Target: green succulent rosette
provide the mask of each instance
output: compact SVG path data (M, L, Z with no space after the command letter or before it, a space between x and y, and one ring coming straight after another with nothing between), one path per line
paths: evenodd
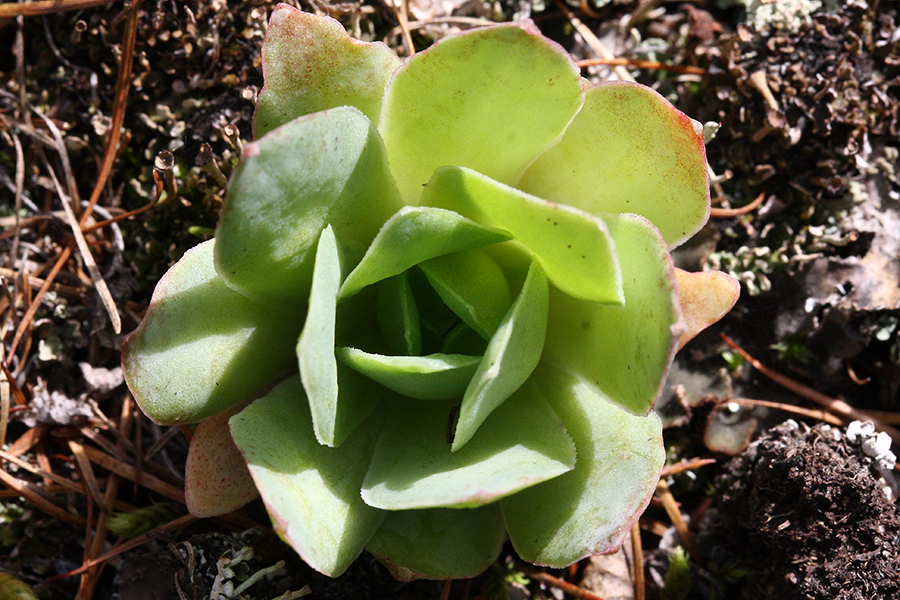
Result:
M686 273L673 267L669 250L698 231L709 216L709 199L703 143L688 119L652 90L632 83L586 83L569 56L526 21L455 34L402 62L384 45L353 41L336 21L280 5L272 16L263 50L265 82L254 121L256 141L247 144L231 181L215 239L190 250L160 281L142 325L123 343L126 379L143 411L158 423L197 423L188 460L186 493L190 510L201 517L231 511L261 494L276 530L313 568L336 577L366 548L402 579L472 577L494 562L507 535L524 560L556 567L617 548L650 499L664 459L660 422L651 410L678 345L728 311L737 296L737 283L721 273Z

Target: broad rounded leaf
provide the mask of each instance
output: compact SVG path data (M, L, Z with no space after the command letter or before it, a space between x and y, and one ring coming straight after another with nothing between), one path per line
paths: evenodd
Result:
M468 579L480 574L498 558L505 538L505 530L499 504L495 503L483 507L462 510L442 508L406 511L391 511L365 548L382 561L399 581L410 581L416 579Z
M358 372L400 394L412 398L426 400L446 400L462 396L481 360L480 356L451 355L439 354L424 356L389 356L367 353L354 348L339 348L336 353L341 362Z
M310 412L299 378L295 377L284 382L231 419L229 423L236 444L243 455L268 511L276 533L297 551L307 563L321 573L335 577L341 574L359 554L382 521L384 513L364 504L359 494L378 427L362 427L352 434L340 448L329 448L318 443L312 429Z
M650 500L665 459L660 421L654 413L641 418L628 414L612 403L593 385L558 371L541 369L536 374L536 381L563 421L576 446L577 460L574 470L505 498L501 502L508 532L518 554L527 561L557 568L565 567L588 555L611 552L619 546Z
M555 289L551 289L550 312L543 358L558 368L582 377L602 390L607 397L632 413L646 415L657 398L683 328L672 260L658 231L645 219L636 215L603 215L617 248L622 268L625 303L620 306L587 302L573 298Z
M450 211L429 207L403 207L385 223L361 261L347 277L342 286L340 296L346 297L371 284L401 273L426 260L464 250L477 248L509 240L512 235L501 230L485 227Z
M533 261L522 289L489 343L479 366L469 385L463 398L452 448L456 452L469 441L488 416L525 382L539 361L547 330L548 298L548 282L539 264Z
M578 69L562 48L544 38L530 21L483 28L444 38L430 48L409 58L395 73L386 91L379 129L383 135L394 175L405 201L413 205L436 168L447 164L467 167L510 185L536 156L559 137L583 103L584 94Z
M391 510L437 507L470 507L482 505L570 470L575 462L575 450L563 427L547 401L533 385L526 384L491 414L467 445L453 453L446 435L452 431L453 403L412 401L400 402L384 433L378 441L362 490L362 497L370 505Z
M696 134L690 120L649 87L623 82L607 82L588 90L585 104L558 144L539 157L514 185L520 189L550 201L566 204L593 214L608 212L640 214L650 220L660 231L669 247L678 245L698 231L707 220L709 212L709 195L705 150L702 138Z
M234 511L256 498L259 494L243 458L233 441L227 421L244 406L238 405L204 420L197 427L192 436L185 468L185 494L186 506L191 514L200 518L212 517Z
M547 276L554 285L571 296L588 300L610 303L622 303L621 275L614 243L610 237L605 223L601 219L570 207L546 201L497 182L468 169L453 167L445 167L437 170L425 189L421 201L423 205L438 206L457 212L476 221L507 230L539 260Z
M700 332L723 317L736 304L740 291L740 284L727 274L717 271L690 273L680 269L675 270L682 312L684 317L685 329L678 341L679 349Z
M297 369L291 354L302 325L302 314L295 311L261 305L232 291L216 273L213 262L214 241L210 240L191 249L161 279L154 292L146 316L137 329L123 341L122 355L126 381L141 409L156 422L170 424L197 422L248 399L262 387L278 376Z
M266 301L293 301L300 307L307 296L311 278L315 244L327 223L331 225L345 252L351 268L360 259L382 225L401 205L387 164L382 142L369 121L356 109L343 107L295 119L244 147L242 159L233 175L216 234L216 269L230 286L244 295Z
M400 64L400 60L385 44L360 42L350 37L338 21L333 19L305 13L285 4L279 4L271 15L262 52L264 82L254 119L254 137L259 137L296 117L340 106L355 106L375 124L379 119L384 89L391 74Z

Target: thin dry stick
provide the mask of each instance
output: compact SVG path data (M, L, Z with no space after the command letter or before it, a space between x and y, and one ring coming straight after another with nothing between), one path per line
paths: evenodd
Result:
M89 498L95 503L102 508L103 511L109 511L108 507L104 503L103 495L93 471L92 465L84 450L84 446L73 440L69 440L69 447L74 457L89 494Z
M843 425L844 421L832 414L824 411L807 409L800 407L776 402L743 398L724 400L722 404L734 403L746 406L757 406L766 408L770 408L825 422L832 425Z
M683 74L702 75L706 73L705 69L698 67L667 64L656 61L626 58L590 58L576 61L576 65L580 68L597 65L608 66L629 66L638 68L669 71Z
M18 256L18 248L20 239L21 223L20 218L22 198L24 191L24 177L25 173L24 154L21 143L9 120L4 116L0 114L0 119L4 124L8 131L13 141L16 154L16 169L15 182L14 217L13 241L8 258L8 265L13 269Z
M121 319L114 301L106 283L94 260L75 214L51 166L46 164L59 195L76 243L95 289L110 318L115 334L121 333ZM44 120L50 129L59 148L59 153L69 185L69 200L75 202L78 196L71 170L64 142L58 128L40 112L35 110L36 114Z
M574 13L562 0L555 0L558 7L572 24L575 29L584 39L587 44L602 58L608 60L614 60L617 58L596 36ZM613 69L617 76L624 81L634 82L635 80L623 66L614 66Z
M89 549L92 543L91 532L91 528L94 521L95 504L92 502L88 502L87 509L87 521L85 529L83 547ZM85 592L92 592L92 590L87 589L86 586L91 587L90 582L92 570L83 573L80 580L78 590L74 600L90 600L90 598L85 596Z
M87 207L82 214L78 225L83 226L93 210L109 177L117 152L124 120L124 111L130 84L136 38L137 18L142 0L134 0L129 11L122 48L122 62L117 83L115 100L109 140L99 175ZM6 360L6 366L10 365L18 345L31 323L44 295L73 251L72 245L68 245L62 252L47 277L45 282L29 306L15 335ZM24 86L20 87L24 97Z
M29 472L56 483L60 486L70 491L82 494L84 494L84 490L83 486L66 478L56 474L51 471L46 471L33 465L29 462L7 452L0 450L0 458L12 463Z
M663 537L669 529L669 525L659 520L650 518L645 516L641 516L640 523L642 529L651 533L659 537Z
M663 468L660 477L663 478L675 475L684 472L696 469L707 465L714 464L718 461L713 458L699 458L697 459L685 460Z
M716 218L730 218L740 216L748 213L754 210L762 204L765 198L766 192L763 191L751 202L745 206L731 209L719 208L714 207L710 209L710 216Z
M470 17L454 16L448 16L446 17L437 17L430 19L419 21L412 21L407 23L407 29L410 31L426 27L431 25L446 24L461 25L471 27L479 27L496 24L495 22L487 19ZM393 28L388 34L385 39L387 39L402 34L402 28L398 26Z
M68 298L82 298L86 295L84 289L57 283L52 283L51 288L55 293ZM39 277L33 275L29 275L25 278L27 284L33 289L38 289L44 284L45 280ZM10 269L0 267L0 276L12 279L17 277L18 273ZM0 358L1 363L3 358Z
M390 8L398 22L398 28L402 36L404 48L408 56L414 55L414 47L410 32L409 22L407 16L407 5L403 0L399 0L400 6L396 5L395 0L385 0L386 5Z
M666 512L680 536L685 547L692 556L699 557L700 553L695 541L678 507L675 499L664 480L661 478L657 484L657 494L661 501Z
M44 283L35 295L24 315L15 334L9 349L9 354L6 358L5 364L8 368L11 364L16 350L24 334L29 328L38 309L44 295L54 283L54 279L71 255L74 248L70 245L64 248L53 267L45 279Z
M0 3L0 19L17 17L18 16L36 16L45 14L69 11L81 10L113 2L115 0L38 0L31 2L23 2L21 3L9 2Z
M867 413L872 415L884 422L893 425L900 425L900 413L890 411L874 410L868 409Z
M529 578L559 589L579 600L602 600L604 599L580 587L535 568L517 559L514 563L514 568L519 571L524 572Z
M109 513L105 510L98 518L95 532L91 543L85 545L84 562L92 560L100 555L103 549L107 533L107 521ZM91 568L82 575L77 600L91 600L105 563ZM120 414L119 427L115 429L119 434L119 450L127 438L132 422L132 416L130 396L126 395L125 400L122 405ZM108 480L103 506L113 506L118 495L120 479L113 473Z
M642 546L639 521L632 526L631 533L633 568L633 580L635 592L635 600L645 600L646 592L644 577L643 556Z
M876 428L889 434L895 444L900 444L900 430L883 422L867 412L857 409L838 399L832 398L810 387L804 385L776 372L771 370L749 354L726 335L722 332L721 337L729 346L740 354L750 364L764 375L776 383L800 396L818 404L827 410L847 420L871 421Z
M122 60L118 76L109 140L99 175L88 204L79 221L79 225L83 227L97 202L108 180L113 164L118 153L125 113L125 108L130 87L137 31L137 19L142 0L133 0L127 16L124 39L122 45Z
M60 507L54 503L46 499L41 495L13 476L0 469L0 482L16 492L21 497L27 502L36 508L48 514L52 517L63 522L80 527L84 526L86 522L84 518L78 515L73 514Z
M173 500L185 504L184 491L152 475L139 471L132 466L124 463L90 446L85 446L84 450L92 462L108 470Z
M0 449L5 445L7 427L9 418L11 399L11 386L8 371L5 367L0 370ZM0 363L2 363L4 348L0 344Z
M38 424L36 426L26 430L23 434L19 436L15 442L8 448L7 452L9 455L18 457L27 452L37 444L43 434L46 430L46 426Z
M136 537L129 541L117 546L113 550L87 562L80 567L69 572L47 578L47 581L54 581L83 573L89 569L105 562L125 552L141 545L145 543L160 533L172 530L187 525L198 518L189 514L178 518L143 535Z

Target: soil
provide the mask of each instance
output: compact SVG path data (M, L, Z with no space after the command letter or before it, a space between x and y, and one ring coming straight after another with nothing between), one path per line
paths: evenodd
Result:
M699 541L707 562L747 570L748 576L725 597L797 599L822 598L853 600L896 597L900 592L900 516L893 491L886 490L873 466L873 459L867 456L838 429L826 425L808 426L791 422L768 430L739 456L728 463L719 479L712 509L699 525Z
M720 0L689 2L589 0L568 2L582 23L617 56L630 60L629 72L697 120L722 123L708 147L714 208L723 210L675 259L686 270L724 269L743 283L742 297L732 313L681 350L657 410L665 419L669 463L709 458L701 467L665 478L700 543L676 586L675 548L682 545L659 501L653 502L642 520L648 596L672 600L726 598L900 598L897 504L886 497L871 460L838 427L807 426L825 418L846 424L848 417L788 411L813 407L812 394L788 392L739 356L719 335L725 332L758 360L813 390L897 423L900 389L900 3L883 0L841 2ZM48 275L71 238L50 173L66 174L47 120L60 130L72 175L63 185L84 200L97 196L97 221L138 209L150 209L86 235L128 332L137 325L159 276L189 248L211 236L224 196L224 183L250 133L253 104L261 86L260 49L272 0L134 0L37 15L17 3L0 3L0 320L15 404L6 438L29 464L79 482L86 476L71 443L100 448L177 489L183 485L184 438L144 419L127 399L119 365L119 342L78 258ZM268 598L309 584L315 598L430 599L563 597L545 570L523 574L508 548L497 565L473 582L397 582L367 554L337 581L315 574L265 529L245 534L248 525L269 523L258 501L242 513L239 524L208 520L155 537L148 545L114 560L98 576L57 579L116 539L104 529L91 552L84 546L97 530L70 521L97 518L97 505L3 459L1 468L66 508L67 514L49 517L26 499L38 494L5 491L0 505L0 568L30 585L40 598L208 598L219 574L215 564L226 554L251 573L288 561L253 597ZM580 60L600 54L557 4L525 0L409 1L414 43L418 50L472 21L529 18ZM404 54L394 3L295 2L336 18L367 40L382 40ZM614 586L589 576L578 593L623 598L624 553L612 568L587 561L552 576L579 583L592 570L613 573ZM172 499L130 481L119 486L117 500L129 508L157 508ZM115 107L131 11L137 22L130 87ZM108 177L102 175L114 118L122 114L122 138ZM609 66L589 66L582 73L595 81L614 76ZM25 313L46 278L54 280L33 314ZM106 466L90 462L101 487L115 480ZM123 452L113 428L120 426L139 453ZM185 513L176 500L168 516L147 518L157 526ZM794 7L816 7L809 17L787 18ZM765 400L779 405L728 404L732 400ZM775 426L790 417L802 422L796 426ZM758 197L758 208L739 211ZM779 22L760 23L765 13Z

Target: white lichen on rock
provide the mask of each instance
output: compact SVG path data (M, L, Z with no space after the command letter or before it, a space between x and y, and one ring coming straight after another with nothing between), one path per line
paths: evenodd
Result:
M738 4L745 6L747 13L745 22L757 31L769 28L791 31L797 31L804 22L808 22L812 14L822 9L831 12L838 11L840 4L835 0L771 0L767 1L755 0L737 0Z

